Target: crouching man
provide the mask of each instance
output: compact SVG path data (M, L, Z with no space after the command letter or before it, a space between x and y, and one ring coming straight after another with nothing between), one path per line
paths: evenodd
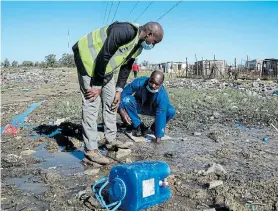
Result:
M140 119L139 114L151 116L155 116L155 120L150 129L153 131L156 138L156 142L160 142L165 133L166 124L167 124L169 120L173 118L175 114L175 108L171 105L166 91L163 85L164 78L164 74L159 71L153 71L150 77L140 77L136 79L124 88L121 94L121 102L119 108L119 113L122 117L123 121L130 125L134 128L134 136L142 136L147 129L144 124Z

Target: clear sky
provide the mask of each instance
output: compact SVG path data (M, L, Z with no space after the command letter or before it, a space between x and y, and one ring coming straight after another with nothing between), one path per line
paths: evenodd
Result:
M238 63L246 61L246 54L252 59L278 58L278 2L242 2L238 1L230 2L193 2L183 1L159 21L165 32L163 41L150 51L144 51L139 58L139 62L146 60L153 62L174 61L184 61L187 56L189 61L194 62L196 53L198 59L213 59L213 54L218 59L224 59L231 63L236 56ZM1 6L2 32L1 61L7 58L11 61L16 60L20 62L25 60L34 61L43 61L46 55L54 53L58 60L63 53L71 52L71 46L82 36L106 24L111 23L119 1L109 2L105 20L105 12L107 1L65 2L58 2L52 1L46 2L34 1L26 2L2 1ZM129 14L137 1L121 1L114 20L134 22L150 3L149 1L140 1L130 16ZM145 13L137 21L140 25L150 21L155 21L178 2L172 1L154 1ZM70 47L68 50L68 28L70 32ZM107 14L112 7L109 19Z

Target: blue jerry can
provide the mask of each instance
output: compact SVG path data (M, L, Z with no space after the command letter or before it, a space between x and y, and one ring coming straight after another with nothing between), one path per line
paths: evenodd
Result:
M113 166L110 171L109 178L105 177L96 182L92 187L93 192L94 192L97 199L102 206L106 208L106 210L112 211L116 210L120 208L124 211L137 211L142 210L147 208L164 202L171 197L171 192L168 186L167 178L170 174L170 170L169 166L166 162L156 161L144 161L142 162L136 162L129 164L125 164ZM108 185L109 201L110 204L106 204L103 198L102 193L103 189Z

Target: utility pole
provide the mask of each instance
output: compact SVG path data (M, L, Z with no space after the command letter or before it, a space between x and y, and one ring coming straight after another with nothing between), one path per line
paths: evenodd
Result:
M69 29L68 30L68 52L70 52L69 45L70 38Z
M186 56L186 79L188 75L188 61Z

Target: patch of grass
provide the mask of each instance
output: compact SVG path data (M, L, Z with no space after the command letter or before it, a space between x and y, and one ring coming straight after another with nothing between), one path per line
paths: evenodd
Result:
M234 90L226 89L222 91L207 89L200 89L200 90L181 88L167 88L171 102L175 107L177 111L176 119L177 118L181 119L187 128L191 130L198 128L198 124L203 123L208 123L218 118L221 120L229 119L236 120L242 120L250 124L254 124L255 125L264 123L265 124L278 120L278 97L272 96L267 97L255 96L248 96L246 93L239 90Z
M65 118L67 117L71 119L80 119L82 111L82 99L80 94L76 94L72 95L69 95L55 102L54 107L53 113L56 115L56 118Z

